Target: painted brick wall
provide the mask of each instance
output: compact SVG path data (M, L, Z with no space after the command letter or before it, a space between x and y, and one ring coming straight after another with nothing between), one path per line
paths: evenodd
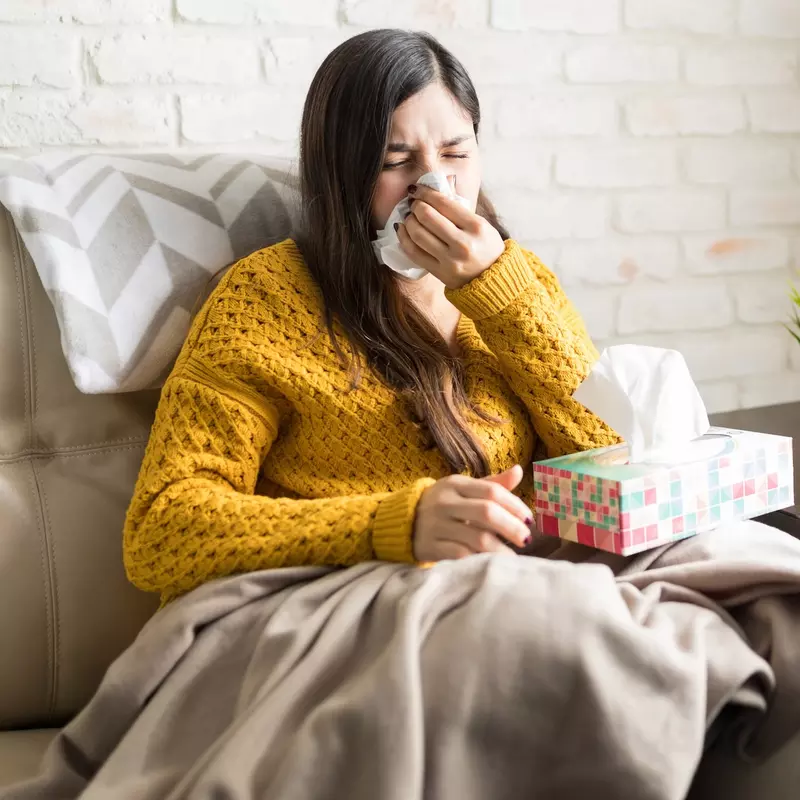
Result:
M800 263L800 0L356 0L0 0L0 148L23 153L48 148L255 150L294 155L301 106L309 79L325 54L342 39L371 26L395 26L430 29L465 62L482 98L486 184L515 235L556 269L599 343L634 341L682 349L710 409L719 410L800 399L800 350L781 326L788 313L787 283Z

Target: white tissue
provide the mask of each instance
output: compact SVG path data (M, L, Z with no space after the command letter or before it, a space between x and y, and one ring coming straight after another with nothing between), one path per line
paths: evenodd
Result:
M410 202L413 198L407 196L397 204L391 213L385 227L377 233L377 237L372 244L379 263L384 264L397 273L411 280L418 280L428 274L427 270L421 268L408 258L400 248L398 237L394 227L395 223L403 223L410 212ZM415 183L430 187L461 203L465 207L470 208L469 201L455 193L448 182L446 173L440 172L429 172L421 176Z
M682 355L678 351L635 345L621 345L607 348L573 396L621 435L629 447L630 462L644 462L683 460L692 441L705 435L710 430L707 412Z

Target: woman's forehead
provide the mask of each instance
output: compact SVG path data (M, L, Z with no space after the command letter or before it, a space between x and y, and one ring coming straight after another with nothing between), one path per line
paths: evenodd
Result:
M444 141L472 130L472 121L468 113L448 90L440 84L436 83L430 85L405 101L393 112L390 130L390 141L408 141L416 136L429 140Z

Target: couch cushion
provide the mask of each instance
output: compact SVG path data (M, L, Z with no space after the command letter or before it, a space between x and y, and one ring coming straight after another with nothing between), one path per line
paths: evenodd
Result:
M45 154L27 159L0 157L0 200L11 213L54 306L59 323L63 349L75 383L85 393L104 393L132 391L161 385L187 333L192 313L210 277L242 256L285 238L291 233L292 215L298 204L290 161L267 156L232 154Z
M73 715L90 697L111 660L125 648L157 606L156 597L140 593L126 581L121 558L121 529L158 399L158 391L102 396L82 395L73 384L59 344L59 334L54 312L7 214L0 211L0 637L3 655L0 659L0 728L57 724Z
M57 728L17 731L12 731L0 733L0 788L32 777L39 772L40 763L46 749L59 730Z

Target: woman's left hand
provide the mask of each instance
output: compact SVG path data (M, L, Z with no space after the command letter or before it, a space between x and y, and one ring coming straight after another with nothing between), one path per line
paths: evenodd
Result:
M484 218L463 207L460 203L433 189L416 184L414 191L410 193L414 201L411 205L411 213L397 229L401 249L412 261L438 278L449 288L458 289L478 276L494 263L504 251L504 242L498 231Z

